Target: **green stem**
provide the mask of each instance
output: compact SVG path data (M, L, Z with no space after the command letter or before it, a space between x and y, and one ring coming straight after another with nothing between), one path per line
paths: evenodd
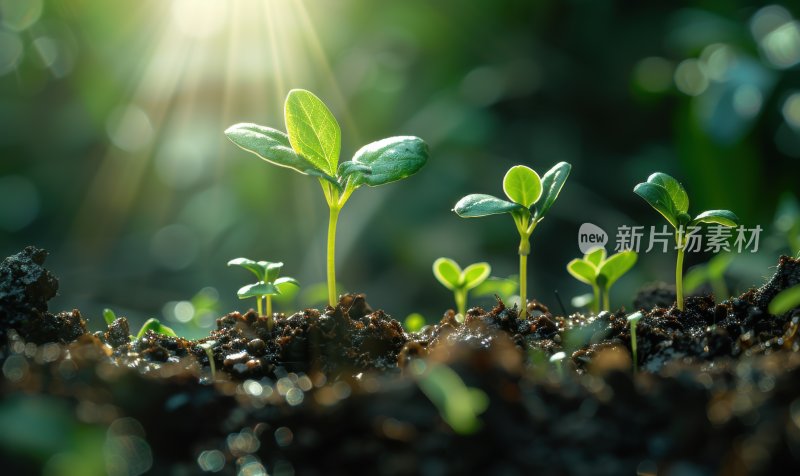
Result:
M256 297L257 301L257 310L258 316L262 316L262 299L261 295Z
M636 373L638 365L637 351L636 328L636 323L631 323L631 345L633 364L633 372Z
M526 294L527 288L527 254L520 254L519 266L520 268L519 272L520 274L519 282L520 286L520 299L521 311L520 318L525 319L527 316L527 298Z
M335 250L336 230L340 209L336 206L332 206L330 210L327 243L327 274L328 296L329 305L333 307L337 304L336 280L335 269Z
M609 287L605 287L602 294L603 296L603 310L608 311L610 310Z
M677 306L679 310L684 311L684 302L682 280L682 273L684 257L684 249L682 245L678 250L676 268L675 274L676 284L676 294Z
M594 299L591 310L595 315L598 314L601 306L601 298L599 286L593 284L593 293Z
M458 313L465 317L466 315L466 300L467 294L465 290L461 289L457 289L454 291L454 295Z
M268 330L271 330L273 326L273 317L272 306L271 295L267 295L265 296L266 302L266 309L267 317L268 321L267 322Z

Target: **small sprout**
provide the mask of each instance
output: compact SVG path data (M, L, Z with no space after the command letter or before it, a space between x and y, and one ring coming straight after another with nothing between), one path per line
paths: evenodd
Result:
M688 195L680 183L672 177L664 173L656 172L649 176L647 181L636 185L634 192L640 196L665 218L675 230L675 235L677 254L676 270L675 274L676 280L677 306L682 311L684 310L683 279L683 262L689 233L702 223L713 224L728 227L733 227L739 225L739 219L734 213L728 210L709 210L701 213L693 218L688 214L689 204Z
M213 351L213 346L216 345L216 341L212 340L203 343L199 345L204 351L208 359L211 372L211 377L212 381L215 380L215 376L216 372L214 356Z
M448 289L453 290L458 314L462 316L466 316L466 307L468 292L484 282L489 276L491 272L491 266L487 263L483 262L471 264L462 270L458 264L453 260L448 258L438 258L433 264L433 273L437 280Z
M411 333L418 332L424 327L426 323L426 319L421 314L417 313L412 313L407 316L404 321L404 325L406 332Z
M769 312L773 315L781 315L800 306L800 283L783 290L773 298L769 305Z
M578 280L592 286L593 290L593 310L596 314L601 310L610 310L610 304L609 295L611 286L622 276L633 267L637 260L637 253L631 250L625 250L606 258L606 252L604 248L600 247L586 253L582 259L574 259L567 264L567 271Z
M521 310L521 318L527 316L527 257L530 252L530 237L538 223L542 221L558 196L571 170L571 165L565 162L560 162L553 167L541 178L533 169L520 165L510 167L503 180L503 189L510 202L490 195L482 194L467 195L457 202L453 211L461 217L468 218L500 214L511 214L520 237L519 252L519 283Z
M115 320L117 319L115 312L109 308L105 308L102 313L104 319L107 324L108 325L112 325Z
M715 256L706 263L692 267L686 274L684 281L684 291L687 295L693 293L705 283L709 283L716 298L719 302L730 296L724 277L726 271L732 262L734 255L730 253L724 253Z
M563 361L566 357L566 353L562 351L554 354L549 359L550 363L554 364L557 370L559 377L563 378L564 376Z
M238 290L237 294L240 299L245 299L255 297L257 300L257 310L260 317L262 314L262 297L266 302L266 316L268 319L268 328L271 329L273 324L272 301L272 296L282 294L281 288L287 285L299 286L298 280L290 277L279 277L280 271L284 265L281 261L276 263L265 261L255 261L245 258L237 258L228 262L228 266L239 266L249 270L257 277L258 282L244 286Z
M630 325L631 345L633 365L634 374L637 370L638 365L637 346L636 329L639 321L644 315L640 312L636 312L627 317L627 321Z
M487 395L481 389L467 386L458 374L446 365L418 359L411 362L411 370L421 390L437 408L442 418L456 433L465 435L474 433L482 426L478 416L488 408L489 400Z
M420 138L409 136L390 137L365 145L354 154L353 159L339 164L341 144L341 131L338 123L330 110L317 96L307 90L293 89L286 97L284 114L287 133L255 124L244 123L231 126L225 132L228 138L239 147L275 165L292 169L299 173L318 178L329 208L327 259L328 304L335 307L337 301L337 293L335 271L335 236L339 213L354 191L363 185L375 187L410 177L425 165L428 157L428 147Z
M160 334L171 337L177 337L177 335L172 328L164 325L156 318L150 318L143 324L135 338L139 340L143 338L148 331L152 331L155 333Z

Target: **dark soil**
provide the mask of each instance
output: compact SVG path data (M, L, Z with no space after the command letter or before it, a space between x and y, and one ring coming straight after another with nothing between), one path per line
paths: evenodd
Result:
M499 300L493 310L471 309L461 324L449 310L439 322L411 335L381 310L372 310L363 295L344 295L337 307L276 316L273 323L253 312L225 314L208 337L195 342L151 333L131 343L126 318L118 318L104 333L89 334L79 312L47 313L47 301L57 292L57 280L42 267L46 253L30 247L0 265L0 355L3 373L0 425L33 398L64 409L63 426L101 429L100 468L124 464L128 474L190 474L203 474L203 468L225 474L332 474L510 474L585 475L655 474L674 475L798 474L800 470L800 309L775 317L766 308L778 291L800 282L800 261L782 256L775 275L761 287L716 305L711 297L688 298L685 312L677 309L662 288L647 289L636 302L644 312L637 328L638 372L632 373L630 331L625 312L558 316L542 303L531 301L526 319ZM420 368L444 365L455 371L466 386L481 390L489 399L478 430L470 434L456 433L421 387ZM0 459L6 474L38 474L52 457L0 438ZM566 352L563 376L547 361L552 354ZM120 437L126 442L119 451L109 450ZM5 426L0 431L9 435L21 429ZM208 352L215 363L212 375Z

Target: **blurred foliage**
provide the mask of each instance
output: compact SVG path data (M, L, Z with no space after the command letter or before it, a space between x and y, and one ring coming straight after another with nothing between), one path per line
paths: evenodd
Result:
M800 159L800 11L796 3L775 4L740 0L617 2L606 0L462 2L454 0L389 2L301 0L150 0L123 5L115 2L0 0L0 251L5 256L32 242L51 251L49 266L61 279L61 296L52 304L59 309L81 308L95 329L102 325L102 308L111 307L137 325L157 313L179 332L213 325L214 313L242 307L235 294L241 279L224 263L240 255L276 257L304 284L324 281L325 208L315 184L288 171L272 168L228 143L221 131L236 121L281 125L283 97L294 86L315 91L342 121L344 158L362 143L390 135L421 135L432 147L428 167L405 182L354 198L340 218L337 265L347 290L366 292L371 304L399 317L415 312L435 318L451 305L448 291L437 286L428 268L435 257L447 254L461 262L488 261L500 277L516 271L516 241L505 233L507 216L466 224L449 210L464 192L491 192L510 165L523 164L539 169L560 160L574 164L572 176L530 255L529 295L552 304L555 289L568 297L582 291L563 268L577 252L577 228L586 221L612 231L621 225L655 225L651 212L630 191L639 178L657 169L679 178L692 193L695 209L726 208L735 211L747 226L763 225L766 233L759 254L735 256L727 275L736 291L760 281L779 252L797 251L797 222L773 224L780 195L796 193ZM644 280L670 279L673 254L647 253L618 294L629 297ZM311 306L303 290L280 310ZM687 266L707 261L707 254L687 256ZM491 307L492 295L475 302Z

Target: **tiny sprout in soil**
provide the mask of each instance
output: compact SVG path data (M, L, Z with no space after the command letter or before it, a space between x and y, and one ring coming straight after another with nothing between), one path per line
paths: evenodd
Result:
M563 362L566 357L566 352L561 351L552 355L549 359L550 363L554 364L557 370L558 375L563 378L564 376Z
M225 131L228 138L241 148L258 156L266 161L318 179L329 207L329 218L327 248L327 267L328 305L335 306L337 301L335 267L335 238L339 213L354 191L363 185L374 187L403 179L415 173L427 162L429 148L421 138L409 136L391 137L367 144L357 151L350 161L339 163L341 143L341 131L338 123L330 110L317 96L306 90L295 89L289 92L285 102L285 123L288 134L268 127L247 123L233 125Z
M112 325L113 323L116 319L117 318L115 313L112 309L108 308L105 308L102 313L104 319L107 324L108 325Z
M683 280L682 272L684 256L690 237L698 230L701 223L713 224L717 226L732 227L739 225L739 219L734 213L728 210L709 210L701 213L693 218L688 214L689 204L689 198L682 185L674 178L664 173L656 172L649 176L647 181L636 185L633 191L645 200L668 221L675 230L677 257L675 276L676 282L677 306L679 310L684 311Z
M639 321L644 315L640 312L636 312L627 317L627 320L630 325L631 350L633 365L633 371L636 372L638 365L637 346L636 329Z
M281 288L287 285L299 286L298 281L291 277L279 277L280 271L284 265L280 262L275 263L266 261L255 261L245 258L237 258L228 262L228 266L238 266L246 269L250 271L257 277L258 282L244 286L238 290L237 294L240 299L245 299L255 297L257 301L257 311L259 316L263 315L262 312L262 298L266 303L266 316L268 319L268 327L271 328L273 316L272 309L272 296L282 294Z
M622 251L607 258L605 248L599 247L586 253L583 258L570 261L567 266L568 272L578 280L592 286L593 294L592 310L596 313L601 310L610 310L610 304L609 295L611 286L621 277L634 266L637 260L637 253L631 250Z
M150 318L143 324L136 336L136 340L142 339L146 335L147 331L151 331L158 334L171 337L177 337L177 335L172 328L162 324L158 319L154 318Z
M538 223L542 221L558 196L571 171L571 164L564 162L559 162L541 177L531 168L521 165L515 166L508 170L503 181L503 189L510 202L490 195L482 194L473 194L465 196L456 203L453 211L461 217L468 218L510 213L514 221L521 240L518 250L519 258L519 287L522 318L527 315L527 288L526 284L527 274L527 257L530 253L530 237Z
M468 292L484 282L489 276L491 272L491 266L487 263L483 262L471 264L462 270L460 266L452 259L442 257L437 259L433 264L433 271L434 275L439 282L448 289L453 291L458 314L462 317L466 315L466 307Z

